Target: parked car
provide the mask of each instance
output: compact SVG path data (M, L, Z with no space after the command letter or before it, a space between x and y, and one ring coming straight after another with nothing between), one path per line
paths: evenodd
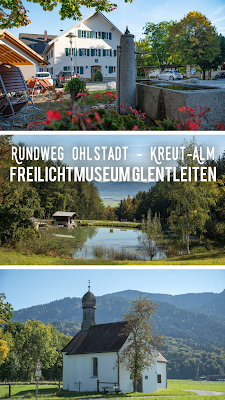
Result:
M178 71L174 70L167 70L160 72L156 77L159 81L160 79L164 80L168 80L183 79L183 75Z
M56 86L59 87L63 87L65 83L67 83L72 79L70 78L77 76L75 75L71 77L71 73L67 71L60 71L56 76Z
M35 76L35 78L44 79L46 79L52 87L53 85L53 80L49 72L37 72Z
M220 72L222 73L219 73L215 75L215 79L221 78L225 78L225 72Z

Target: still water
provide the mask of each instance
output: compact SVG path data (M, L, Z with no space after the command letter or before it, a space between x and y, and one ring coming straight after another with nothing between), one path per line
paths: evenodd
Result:
M83 258L92 259L96 257L93 254L93 249L97 246L102 246L107 249L123 250L137 256L141 259L149 259L148 255L143 255L139 246L138 238L141 234L141 230L135 229L114 228L106 227L92 227L78 227L74 228L64 227L55 227L48 230L50 231L42 230L43 234L53 235L61 241L69 244L74 258ZM153 259L158 259L165 258L166 254L160 251Z

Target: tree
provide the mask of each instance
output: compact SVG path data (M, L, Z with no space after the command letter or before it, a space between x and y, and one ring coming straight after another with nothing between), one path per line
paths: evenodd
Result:
M163 238L163 234L160 219L160 215L155 214L155 215L152 220L151 213L151 212L150 208L147 214L147 220L143 220L142 225L142 235L138 237L138 238L142 251L149 256L151 260L152 260L159 250L160 245L162 244Z
M69 18L76 20L80 20L82 15L81 16L80 6L86 6L87 8L94 7L96 11L102 11L109 12L115 9L117 6L116 4L112 3L108 0L73 0L69 1L65 0L28 0L28 2L39 3L44 11L51 11L59 4L61 4L61 9L60 7L59 13L62 20ZM31 21L29 19L27 14L28 12L24 6L21 0L0 0L0 28L2 29L6 28L7 29L14 27L19 27L28 25ZM134 0L125 0L125 2L131 2Z
M6 297L4 293L1 293L0 296L0 364L3 362L6 357L9 350L7 342L5 339L1 326L1 325L5 325L9 322L12 317L13 313L12 312L12 307L7 301L5 304L4 299L5 301Z
M178 23L174 23L170 30L170 36L171 44L170 48L173 55L178 55L182 62L192 65L197 65L203 70L203 79L205 79L205 72L207 69L211 69L211 64L216 56L220 53L219 40L216 29L206 17L199 12L194 11L189 13Z
M120 353L118 363L125 365L131 376L133 381L133 391L137 392L137 380L140 376L143 370L150 367L153 362L156 361L158 347L161 345L161 337L160 333L154 333L154 329L151 324L153 319L152 315L156 313L156 304L146 296L144 299L140 293L139 299L136 296L136 300L131 301L131 307L129 312L123 315L124 320L128 320L124 333L130 334L129 335L124 347Z
M190 182L176 182L172 185L169 194L169 199L171 203L169 209L170 214L168 220L171 225L171 229L173 229L180 234L182 239L186 246L187 255L190 253L190 235L203 232L205 231L205 224L208 219L210 219L210 209L215 203L217 193L216 184L212 182L202 182L193 180ZM185 153L183 161L178 162L178 167L185 166L189 167L199 166L197 160L193 160L186 155L190 154L194 154L194 147L198 146L194 137L189 143L185 141L181 146L185 146Z
M161 64L166 61L169 57L170 56L168 44L169 36L170 29L173 24L173 21L167 22L168 21L164 21L157 24L151 23L152 22L146 23L146 24L144 28L145 40L149 45L151 47L151 51L155 51L157 54L160 65Z

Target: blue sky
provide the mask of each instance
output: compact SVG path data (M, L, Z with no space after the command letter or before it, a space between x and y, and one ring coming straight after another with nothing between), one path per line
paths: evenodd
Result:
M159 23L160 21L181 20L185 15L191 11L198 11L205 15L216 26L218 33L225 35L225 7L224 0L215 0L214 2L210 0L190 0L186 2L182 1L173 2L170 0L161 0L159 3L152 0L133 0L133 3L125 3L124 0L111 1L118 4L118 8L110 13L105 13L106 17L113 23L123 32L128 24L130 32L136 36L137 40L142 37L143 28L147 22ZM42 34L46 28L48 34L57 35L61 34L60 29L66 30L73 26L76 22L68 19L60 21L58 11L58 7L50 12L43 11L39 4L27 3L25 0L23 3L29 11L29 17L32 23L25 27L11 29L10 32L18 37L20 33L37 33ZM82 18L86 17L95 10L92 8L81 7Z
M183 270L178 269L170 270L157 269L147 270L141 269L122 269L118 270L106 269L85 269L81 270L65 269L39 270L35 269L17 270L4 270L0 269L0 292L6 293L7 301L12 304L15 310L45 303L66 297L82 297L88 288L88 280L91 279L91 291L97 296L118 291L130 289L153 293L176 294L208 292L221 293L225 287L225 270Z

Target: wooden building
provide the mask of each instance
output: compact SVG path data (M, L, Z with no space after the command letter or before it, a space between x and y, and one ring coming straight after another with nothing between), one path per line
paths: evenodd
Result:
M62 225L70 225L74 223L74 219L77 214L74 212L69 212L57 211L57 212L53 214L53 216L55 224Z

